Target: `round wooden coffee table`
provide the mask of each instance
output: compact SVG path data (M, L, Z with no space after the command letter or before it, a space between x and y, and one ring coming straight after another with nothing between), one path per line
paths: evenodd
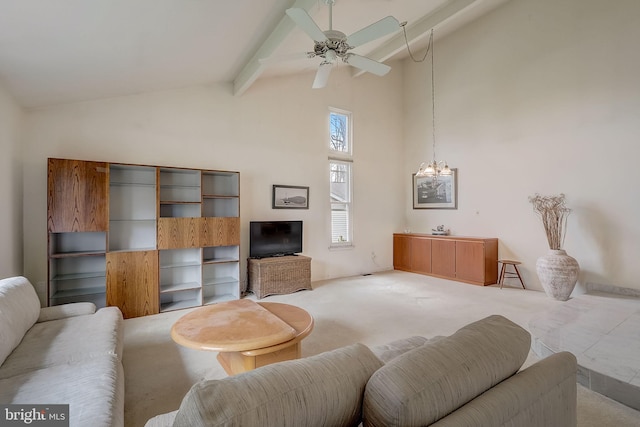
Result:
M312 331L314 323L311 315L301 308L282 303L264 302L257 303L247 298L201 307L180 318L172 327L171 332L172 339L179 344L193 349L218 351L218 360L229 376L276 362L294 359L301 357L301 341Z

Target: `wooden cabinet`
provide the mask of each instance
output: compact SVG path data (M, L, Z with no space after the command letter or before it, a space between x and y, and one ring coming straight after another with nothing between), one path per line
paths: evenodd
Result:
M108 182L108 171L107 164L103 162L90 162L60 159L48 159L47 202L47 219L49 232L83 232L106 231L108 214L105 204L107 200Z
M239 217L208 217L204 219L200 233L201 239L201 246L238 246L240 243L240 224Z
M49 259L48 304L53 305L69 302L92 301L98 306L113 305L120 307L125 317L135 317L175 309L197 306L240 297L239 256L240 233L239 210L239 172L205 170L60 159L48 159L48 255Z
M121 309L124 318L129 318L155 314L159 313L158 272L158 251L136 251L132 252L112 252L107 254L107 292L106 305L111 306L117 306Z
M432 241L430 238L410 235L405 235L395 234L393 242L394 246L393 251L394 269L425 274L430 274L432 270Z
M456 278L456 246L457 242L452 240L432 239L432 274L435 275L448 278Z
M393 261L394 269L402 270L407 271L412 271L412 253L411 248L412 238L408 236L402 235L393 235Z
M158 249L172 249L179 248L239 245L239 217L230 217L220 218L216 217L196 218L191 217L187 218L159 218L158 223Z
M411 243L411 256L412 270L419 273L428 274L432 272L432 241L429 239L413 238L415 239L410 239Z
M189 218L159 218L158 223L158 249L191 248L200 247L201 218L187 217Z
M489 285L497 282L497 268L498 242L496 238L457 237L449 236L435 236L423 234L394 234L393 238L394 246L394 269L430 275L479 285Z
M462 280L474 282L483 282L485 277L490 274L486 269L485 249L487 242L456 241L455 246L456 272L456 277ZM497 267L497 254L494 261ZM497 275L494 280L497 282Z

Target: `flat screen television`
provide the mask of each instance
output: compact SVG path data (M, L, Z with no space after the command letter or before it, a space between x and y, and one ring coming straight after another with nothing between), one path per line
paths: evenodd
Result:
M291 255L302 252L302 221L250 221L250 258L258 258Z

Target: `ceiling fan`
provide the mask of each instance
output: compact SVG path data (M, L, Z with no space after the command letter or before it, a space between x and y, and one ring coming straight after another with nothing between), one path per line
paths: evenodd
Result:
M333 64L339 59L350 65L379 76L387 74L391 68L387 65L363 56L350 52L350 50L396 31L401 27L396 18L388 16L348 36L343 33L332 28L332 7L336 0L324 0L329 7L329 30L323 31L303 8L291 8L286 10L286 14L315 42L313 51L303 54L308 58L320 57L324 59L320 64L313 83L313 88L321 88L326 87Z

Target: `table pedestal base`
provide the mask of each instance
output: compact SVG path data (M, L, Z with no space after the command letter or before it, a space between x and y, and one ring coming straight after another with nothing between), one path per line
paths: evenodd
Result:
M239 352L220 352L217 357L218 361L228 375L233 375L248 371L270 364L278 362L297 359L301 357L301 341L295 340L275 346L261 349Z

